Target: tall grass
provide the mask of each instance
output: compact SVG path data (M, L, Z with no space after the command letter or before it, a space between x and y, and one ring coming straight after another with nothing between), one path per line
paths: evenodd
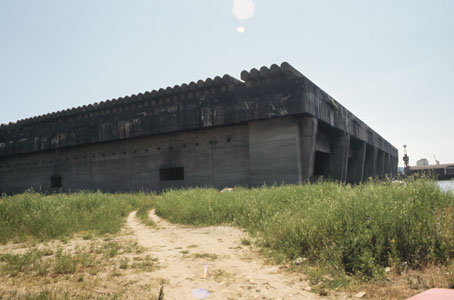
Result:
M370 182L355 186L326 182L322 182L300 186L275 186L252 189L237 188L230 192L222 193L214 189L194 189L169 191L156 199L156 212L173 222L198 225L210 225L224 223L234 224L258 236L263 246L270 249L276 256L290 260L299 257L304 257L311 263L327 265L332 269L348 274L355 274L365 278L372 278L381 274L386 266L407 265L411 267L420 267L427 263L446 263L454 257L454 194L441 192L435 182L425 179L407 181L403 184L394 184L389 181L381 182Z
M128 212L136 208L149 197L145 194L106 194L99 192L83 192L72 194L43 195L31 192L2 198L0 202L0 242L4 243L12 239L20 240L29 237L37 238L42 240L66 236L76 232L85 231L93 231L100 234L117 232L123 224Z

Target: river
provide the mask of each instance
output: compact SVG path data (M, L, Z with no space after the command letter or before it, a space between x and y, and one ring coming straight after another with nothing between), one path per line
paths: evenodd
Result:
M454 180L446 180L442 181L438 181L438 184L442 190L447 191L449 190L454 192Z

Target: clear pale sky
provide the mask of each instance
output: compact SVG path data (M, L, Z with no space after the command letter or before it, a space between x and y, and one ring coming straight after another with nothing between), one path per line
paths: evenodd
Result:
M226 74L239 78L242 70L287 61L313 81L399 149L399 157L403 154L402 145L407 143L411 164L424 157L434 164L433 153L441 163L454 162L454 0L383 0L379 1L357 0L278 0L256 0L253 17L243 20L233 14L233 0L52 0L0 0L0 124L50 112L206 78Z

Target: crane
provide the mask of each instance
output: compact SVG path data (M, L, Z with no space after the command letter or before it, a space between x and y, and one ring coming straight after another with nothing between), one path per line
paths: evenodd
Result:
M436 165L439 165L440 163L437 159L434 153L433 155Z
M409 168L408 167L409 162L409 158L407 154L407 148L406 150L407 145L403 145L404 149L404 154L403 158L405 169Z

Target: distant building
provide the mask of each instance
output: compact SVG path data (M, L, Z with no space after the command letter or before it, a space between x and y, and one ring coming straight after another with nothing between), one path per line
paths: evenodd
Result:
M425 174L431 176L435 176L440 180L444 180L454 178L454 163L449 163L451 164L446 164L419 166L415 166L409 167L407 171L407 175L420 174Z
M425 158L423 158L417 161L417 166L420 167L424 166L428 166L429 164L428 160Z

